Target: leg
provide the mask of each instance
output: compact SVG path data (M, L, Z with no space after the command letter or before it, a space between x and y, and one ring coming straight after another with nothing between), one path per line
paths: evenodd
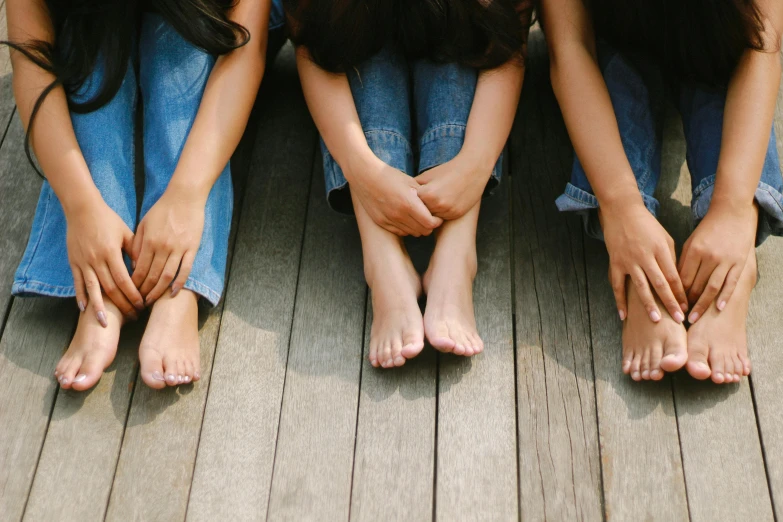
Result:
M136 221L136 200L134 180L134 125L137 85L133 67L129 66L124 80L118 92L108 104L93 112L85 114L71 114L72 122L78 143L94 181L105 202L134 230ZM74 297L75 293L73 278L68 259L66 241L67 226L62 206L48 183L44 182L28 246L16 274L13 289L15 295L42 295L60 297ZM104 296L108 327L102 328L91 311L80 314L77 329L71 344L56 368L55 375L63 388L87 389L95 385L115 357L123 316L110 300ZM76 98L81 101L93 98L99 91L103 81L103 67L99 64Z
M354 70L347 73L352 94L359 118L369 146L376 156L387 164L409 175L415 175L411 138L410 97L410 77L408 64L403 54L392 46L388 46ZM329 152L323 141L321 141L327 196L330 206L338 212L349 213L354 209L347 181L340 167Z
M477 270L476 235L480 203L459 219L447 222L437 231L436 246L427 271L424 277L424 289L428 296L424 320L426 336L433 347L442 352L451 352L457 355L471 356L481 352L484 346L476 328L472 289Z
M144 103L144 142L145 186L142 215L146 214L167 188L200 106L202 96L215 59L187 42L158 15L144 14L139 43L141 91ZM219 301L224 283L233 201L233 194L230 170L227 165L210 192L205 209L205 224L200 247L184 290L173 299L169 289L153 306L149 322L140 346L141 373L145 383L154 388L191 382L200 378L197 299L201 295L214 305Z
M422 292L420 279L405 249L402 239L377 225L370 217L358 201L354 197L354 208L362 242L365 276L372 293L373 319L371 334L369 359L374 367L380 366L387 368L404 365L405 361L419 354L424 346L424 336L422 315L418 305L418 298Z
M658 69L645 60L624 56L603 42L599 42L599 57L603 75L610 95L625 153L636 178L638 188L649 211L655 215L659 205L653 196L661 172L662 118L664 85ZM635 380L662 379L665 371L676 371L686 363L686 332L683 326L672 319L663 306L659 305L662 315L661 321L655 324L648 318L640 297L633 286L628 285L628 315L623 324L623 371ZM598 209L598 203L579 159L575 158L571 181L567 186L565 192L556 202L560 211L577 211L583 216L587 234L602 239L601 224L602 215Z
M735 292L724 310L719 313L714 302L700 320L690 327L688 334L689 360L687 370L697 379L711 378L716 383L738 382L742 376L748 376L751 370L746 337L746 321L751 293L756 281L756 265L755 250L752 250ZM720 155L725 101L725 91L709 91L687 85L681 88L679 100L687 146L687 159L693 187L692 211L695 223L703 219L709 209ZM758 213L758 224L755 243L759 244L770 234L783 235L783 184L773 128L760 182L755 195L755 208Z

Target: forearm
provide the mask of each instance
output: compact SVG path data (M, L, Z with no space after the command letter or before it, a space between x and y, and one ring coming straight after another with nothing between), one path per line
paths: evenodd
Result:
M485 172L489 176L503 149L510 133L519 101L524 75L524 66L515 58L496 70L480 71L473 102L467 124L465 140L460 153L482 167L479 172Z
M300 46L297 50L297 65L306 102L316 126L330 153L343 170L346 178L351 183L354 172L362 172L360 165L376 158L367 142L355 105L347 77L343 74L335 74L325 71L312 62L306 49Z
M762 52L748 50L743 56L728 87L724 115L721 149L713 195L713 209L725 204L746 206L751 204L761 176L769 143L781 73L780 57L778 53Z
M595 57L587 47L572 42L566 49L561 49L553 59L551 73L553 86L573 145L599 203L606 208L620 201L624 205L636 203L643 204L633 172L624 150L617 121L607 88Z

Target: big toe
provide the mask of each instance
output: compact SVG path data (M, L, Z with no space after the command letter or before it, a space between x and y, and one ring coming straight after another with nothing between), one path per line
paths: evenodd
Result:
M664 353L659 366L666 372L674 372L679 370L688 362L688 354L687 347L685 342L678 339L676 340L667 340L664 346Z
M94 386L100 378L106 366L106 361L99 357L88 355L83 362L72 382L72 389L79 391L86 390Z
M410 359L415 357L420 354L424 346L423 332L418 331L416 332L409 332L403 335L403 344L400 354L406 359Z
M154 351L148 351L140 355L141 369L141 376L146 385L154 389L162 389L167 385L164 376L162 359L158 353Z
M712 373L712 371L708 363L708 358L709 350L707 346L702 344L691 344L688 349L688 359L686 367L689 374L693 377L699 380L704 380L710 377Z
M427 337L431 345L437 350L443 352L453 352L457 347L457 343L449 334L449 329L444 323L430 329L427 333Z

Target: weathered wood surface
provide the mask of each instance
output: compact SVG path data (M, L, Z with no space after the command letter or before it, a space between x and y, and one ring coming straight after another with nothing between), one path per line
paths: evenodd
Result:
M257 519L266 513L295 298L307 204L316 144L316 135L294 76L292 56L287 53L280 60L289 74L277 79L270 93L274 100L263 114L245 199L243 206L210 385L187 516L188 520L212 520L228 512L237 520Z
M581 224L577 218L560 216L553 202L562 190L570 173L572 151L549 84L548 65L544 55L545 43L539 30L531 34L525 88L510 146L512 175L515 302L517 366L519 483L521 519L526 520L596 520L602 517L601 482L583 240Z

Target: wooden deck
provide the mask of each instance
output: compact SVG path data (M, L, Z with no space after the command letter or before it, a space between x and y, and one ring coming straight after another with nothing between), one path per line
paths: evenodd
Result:
M606 276L608 259L602 244L584 237L578 217L559 215L553 202L568 178L573 154L549 83L545 47L540 33L533 35L525 91L508 151L508 178L483 208L478 237L480 271L474 288L478 323L487 350L471 360L437 354L430 348L399 371L374 370L366 360L370 310L355 222L326 208L317 136L299 89L290 48L285 50L263 88L256 116L234 163L237 199L229 278L222 305L204 314L201 332L202 382L174 390L150 391L139 378L136 352L143 325L130 326L124 333L118 357L95 389L86 394L59 390L51 373L74 329L77 313L74 302L10 297L12 276L25 244L40 184L24 158L22 129L14 113L7 54L0 55L0 118L4 131L0 157L0 520L403 520L618 520L763 521L783 517L783 417L780 413L783 357L783 240L771 239L758 251L761 278L750 311L750 341L755 373L738 385L715 386L678 374L657 383L636 384L620 373L620 328ZM689 189L680 124L674 114L666 129L662 218L681 242L687 231Z

